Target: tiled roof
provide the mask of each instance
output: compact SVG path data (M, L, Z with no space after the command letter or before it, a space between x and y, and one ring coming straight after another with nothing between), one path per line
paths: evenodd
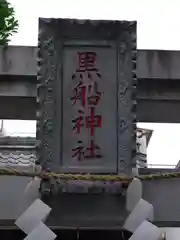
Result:
M35 163L36 159L36 153L31 151L13 150L0 150L0 164L26 164Z
M10 137L0 137L0 166L4 165L4 164L9 166L14 165L29 165L35 163L36 159L36 151L35 147L36 143L36 139L34 138Z
M36 159L36 138L28 137L12 137L6 136L8 137L2 137L1 135L0 140L0 166L4 165L8 166L15 165L30 165L31 163L35 163ZM146 133L147 135L148 140L149 140L152 134L152 130L143 129L139 129L138 127L138 131L142 131Z

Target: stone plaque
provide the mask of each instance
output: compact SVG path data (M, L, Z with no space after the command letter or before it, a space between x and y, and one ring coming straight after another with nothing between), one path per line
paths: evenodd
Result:
M63 145L63 161L62 166L74 169L84 169L84 172L88 167L92 171L101 171L105 170L110 171L115 171L117 167L117 121L116 117L117 99L113 96L117 95L117 83L116 78L117 74L116 57L116 50L107 48L101 49L91 47L93 48L87 48L71 49L65 48L63 56L63 70L64 74L63 89L63 139L62 137Z
M42 166L46 170L62 172L75 172L80 173L84 172L95 173L130 173L135 164L136 139L135 128L135 98L134 94L136 86L136 22L108 21L93 21L61 19L40 19L39 30L38 92L37 96L38 104L37 118L38 161Z

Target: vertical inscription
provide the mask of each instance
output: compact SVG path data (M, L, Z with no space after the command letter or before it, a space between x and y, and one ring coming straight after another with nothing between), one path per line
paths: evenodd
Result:
M102 128L102 116L96 113L96 108L100 101L102 93L99 89L99 85L98 81L101 80L101 75L96 65L97 55L95 52L77 52L78 67L72 75L72 80L75 85L72 91L72 96L70 99L73 107L79 100L80 104L76 113L77 114L72 120L72 130L74 134L78 134L78 138L77 144L72 150L72 158L76 158L78 161L90 159L91 160L97 158L102 158L102 150L99 144L95 142L95 128ZM88 142L89 146L85 146L81 138L81 128L86 128L90 141ZM98 79L94 78L97 77Z
M64 151L63 164L74 168L79 168L79 171L89 169L97 169L97 171L109 168L115 170L117 166L117 151L116 144L117 140L116 103L117 90L116 89L117 81L116 77L115 50L103 49L84 48L80 49L68 49L64 51L64 79L64 87L63 91L64 95L63 99L64 105L63 110L64 114L63 121L64 125L63 134L63 147ZM110 157L113 153L113 159Z

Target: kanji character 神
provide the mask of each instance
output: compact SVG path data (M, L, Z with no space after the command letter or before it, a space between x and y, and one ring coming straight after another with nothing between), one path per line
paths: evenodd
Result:
M95 130L96 126L97 127L101 128L102 124L102 117L99 115L95 115L95 109L96 108L92 107L90 109L90 115L88 116L86 116L86 128L90 129L91 135L92 136L94 136Z
M96 126L97 127L101 128L102 124L102 117L99 115L95 115L95 109L96 108L92 107L90 109L90 115L88 116L81 116L81 115L72 120L73 126L73 131L74 131L79 134L81 129L84 125L86 126L86 128L90 129L91 135L92 136L94 136L95 130ZM83 112L79 110L78 112L80 113L84 113ZM85 121L85 124L84 123Z
M81 127L85 126L84 125L84 116L78 116L78 117L72 120L73 125L74 124L72 129L74 129L72 130L79 134L81 129ZM78 113L83 113L83 112L79 110Z

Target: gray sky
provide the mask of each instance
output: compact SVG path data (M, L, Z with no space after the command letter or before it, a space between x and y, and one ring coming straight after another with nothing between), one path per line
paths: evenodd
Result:
M88 1L82 0L67 0L63 1L57 0L53 0L49 1L45 0L9 0L15 6L17 18L20 20L20 26L19 33L12 39L12 44L21 45L37 45L38 17L63 17L80 18L103 19L130 20L138 20L138 25L137 32L138 36L137 40L138 48L147 49L180 49L180 35L178 29L180 25L180 17L179 10L180 4L179 0L122 0L113 0L109 1L95 0Z
M64 0L66 1L54 0L49 1L43 0L9 0L15 8L17 17L20 22L19 33L12 37L11 45L26 45L37 46L38 17L61 17L80 18L103 19L130 20L137 20L137 47L140 49L157 49L180 50L180 13L179 15L180 4L179 0L164 1L160 0L110 0L112 1L94 0L89 1L81 0ZM140 127L150 128L155 130L148 149L148 163L165 164L176 164L180 157L179 151L180 147L180 143L179 139L180 133L180 126L175 124L140 124ZM23 132L35 133L35 122L27 126L27 122L19 122L6 121L5 126L9 133L13 133L17 134Z

